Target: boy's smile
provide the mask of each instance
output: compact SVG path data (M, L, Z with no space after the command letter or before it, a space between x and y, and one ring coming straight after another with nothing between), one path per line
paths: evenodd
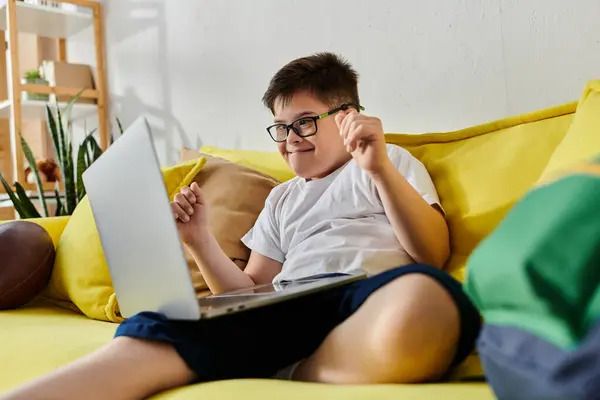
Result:
M294 155L302 154L300 155L304 154L309 153L314 151L314 148L310 148L308 149L299 149L287 150L288 155L291 154L296 154Z
M306 179L320 179L330 174L347 162L352 157L346 150L334 118L330 117L316 120L317 130L313 136L302 137L297 134L294 129L290 129L285 141L277 143L279 152L297 175ZM275 123L281 123L290 124L297 120L301 128L304 124L313 124L310 120L303 121L302 116L313 117L329 111L332 107L316 98L309 92L298 92L287 102L283 102L279 98L274 105L274 116Z

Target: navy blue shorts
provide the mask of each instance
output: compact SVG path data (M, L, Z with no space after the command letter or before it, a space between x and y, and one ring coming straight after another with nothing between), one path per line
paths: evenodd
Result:
M461 284L444 271L425 265L413 265L396 268L349 284L264 307L211 319L195 321L183 321L169 320L161 314L146 312L139 313L120 324L115 335L171 343L189 368L195 372L201 381L210 381L241 378L270 378L278 371L312 354L332 330L358 310L369 296L384 285L403 275L414 273L424 274L434 279L444 287L454 300L460 315L461 333L453 365L460 363L472 352L480 329L480 315L463 291Z

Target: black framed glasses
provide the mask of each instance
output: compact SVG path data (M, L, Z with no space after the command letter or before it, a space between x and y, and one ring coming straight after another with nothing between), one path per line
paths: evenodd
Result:
M363 110L364 112L365 108L356 104L348 103L316 116L305 116L298 119L289 124L280 123L269 126L266 129L272 139L276 142L286 142L290 130L294 130L295 134L303 138L315 135L318 129L317 120L321 119L334 114L340 111L344 111L350 108L354 108L358 111Z

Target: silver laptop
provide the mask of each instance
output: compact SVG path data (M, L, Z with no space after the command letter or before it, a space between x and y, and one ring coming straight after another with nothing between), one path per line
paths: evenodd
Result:
M197 299L188 268L151 136L149 125L144 118L139 118L83 174L83 179L102 245L122 315L126 318L143 311L159 312L171 319L195 320L214 317L272 304L336 286L350 283L364 277L347 275L316 279L312 278L257 286Z

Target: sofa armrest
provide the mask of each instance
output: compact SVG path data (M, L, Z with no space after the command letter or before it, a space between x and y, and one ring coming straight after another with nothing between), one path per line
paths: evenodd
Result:
M37 224L41 226L48 232L52 239L55 246L56 246L63 232L70 217L68 216L63 216L59 217L38 218L28 219L24 221L29 221ZM0 225L1 224L11 221L0 221Z

